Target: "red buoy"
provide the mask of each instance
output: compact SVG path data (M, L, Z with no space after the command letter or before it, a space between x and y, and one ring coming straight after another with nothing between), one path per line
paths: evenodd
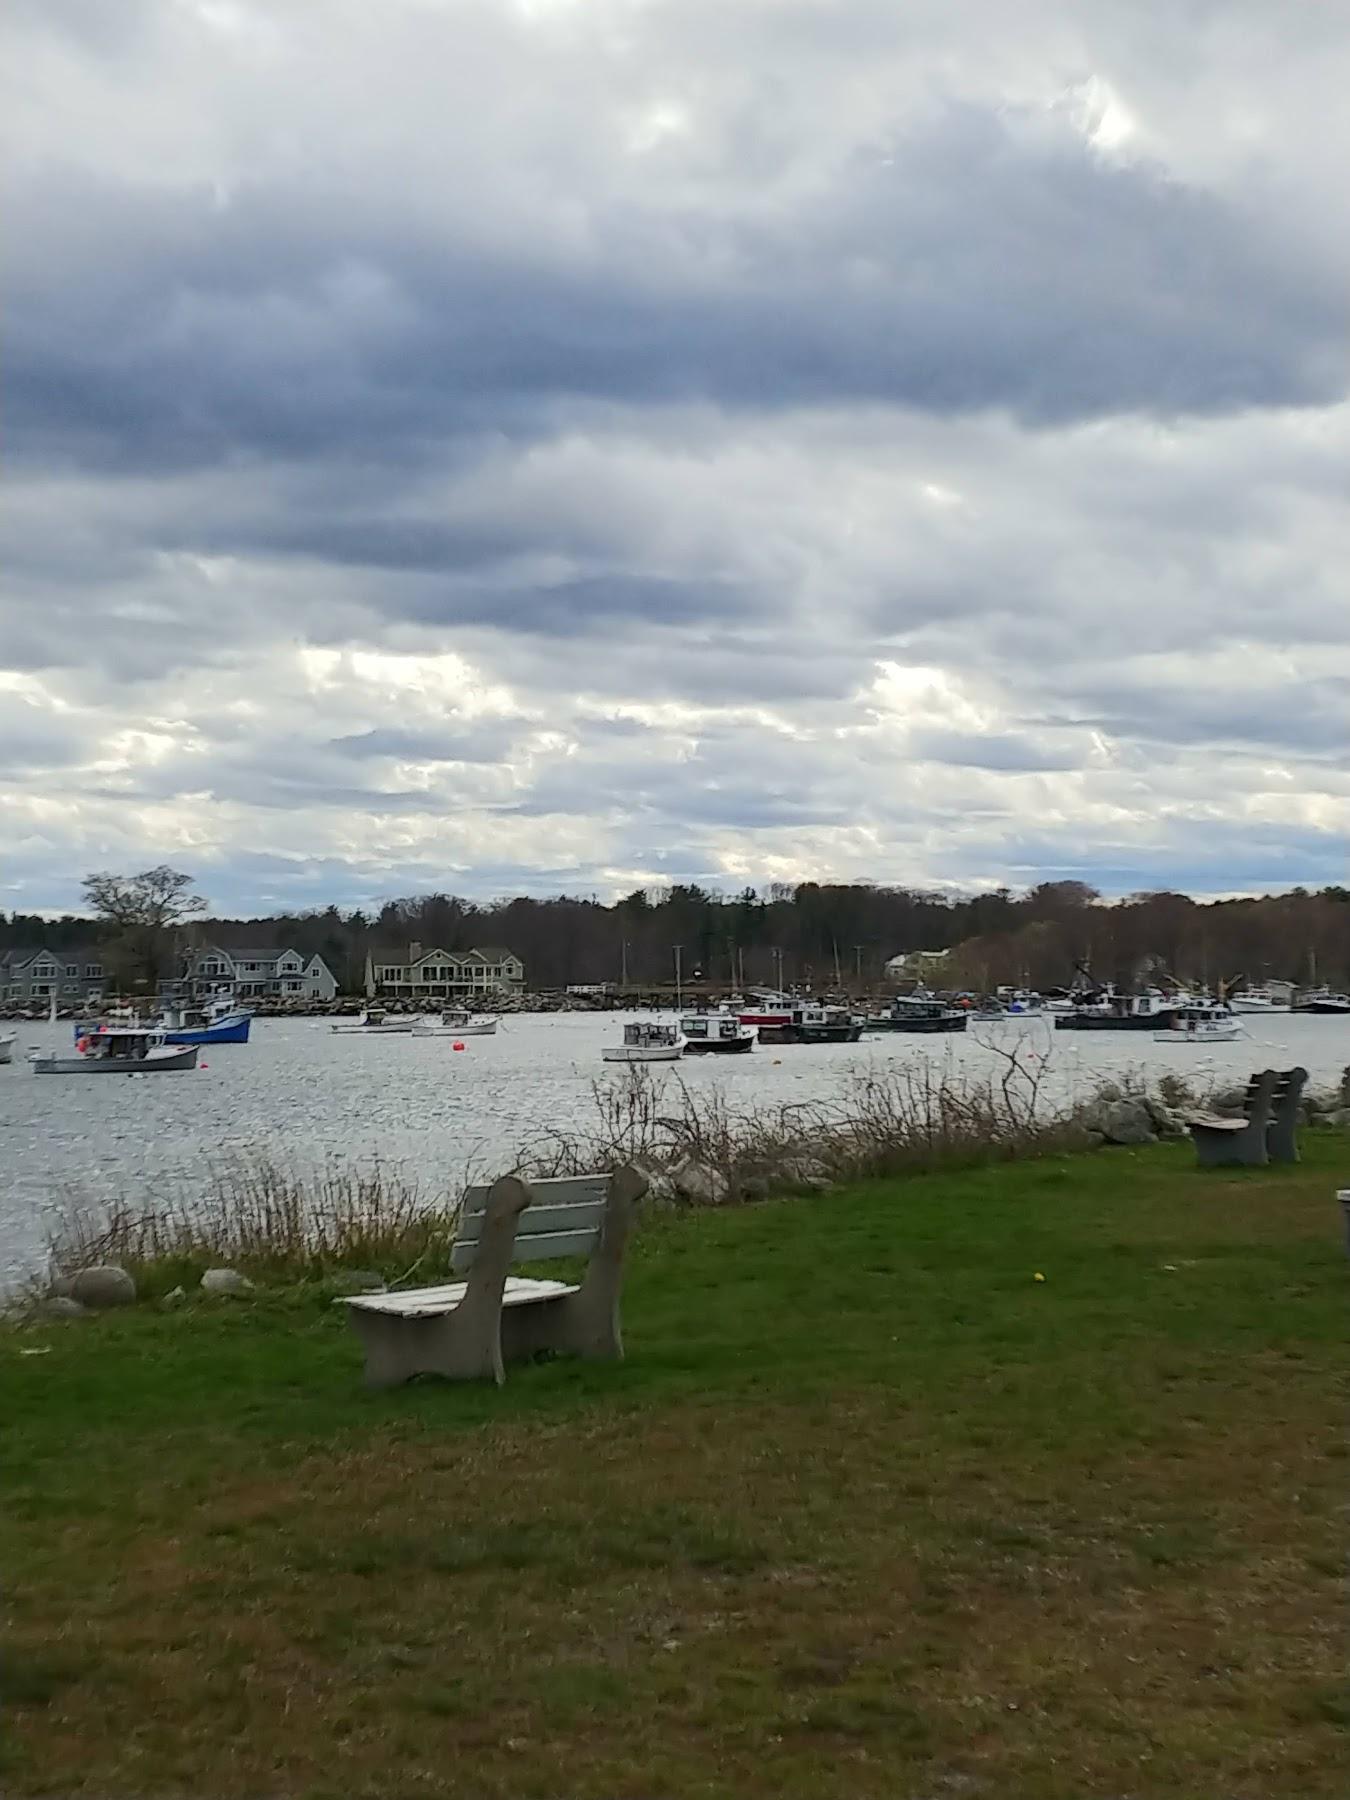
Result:
M457 1052L465 1050L465 1046L464 1042L458 1040L453 1042L452 1046L452 1050Z

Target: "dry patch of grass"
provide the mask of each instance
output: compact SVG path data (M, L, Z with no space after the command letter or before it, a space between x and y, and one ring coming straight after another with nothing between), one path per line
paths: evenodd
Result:
M1327 1169L1199 1178L1176 1153L983 1170L660 1225L640 1242L628 1294L629 1362L619 1369L548 1365L517 1372L503 1392L427 1386L375 1398L359 1392L357 1348L336 1318L302 1302L131 1316L19 1334L0 1347L7 1401L3 1791L15 1794L642 1796L1176 1796L1342 1795L1349 1775L1343 1646L1345 1286Z

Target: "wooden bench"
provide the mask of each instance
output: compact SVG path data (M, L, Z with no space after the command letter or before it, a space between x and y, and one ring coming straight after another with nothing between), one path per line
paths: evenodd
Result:
M1282 1071L1268 1070L1251 1075L1244 1098L1242 1118L1227 1118L1214 1115L1195 1115L1187 1120L1201 1166L1262 1166L1270 1162L1291 1163L1298 1161L1296 1133L1300 1100L1308 1074L1304 1068Z
M490 1378L501 1385L507 1363L550 1349L592 1358L622 1358L619 1304L623 1259L635 1205L650 1184L631 1164L613 1173L532 1181L509 1176L467 1191L452 1255L453 1268L467 1271L467 1280L439 1286L381 1294L340 1297L365 1348L367 1385L383 1388L429 1373L453 1379ZM510 1266L583 1255L589 1259L580 1284L509 1276Z

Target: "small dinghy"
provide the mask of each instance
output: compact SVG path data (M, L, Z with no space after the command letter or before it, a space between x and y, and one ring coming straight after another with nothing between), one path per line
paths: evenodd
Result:
M0 1066L12 1062L13 1050L16 1039L15 1033L14 1034L0 1035Z
M686 1040L677 1026L665 1023L643 1021L625 1025L623 1044L615 1046L606 1046L602 1051L602 1058L605 1062L638 1064L674 1062L682 1057L686 1048Z
M487 1014L473 1014L465 1010L453 1010L415 1020L412 1026L412 1035L420 1037L439 1037L458 1038L495 1035L499 1024L499 1016Z
M138 1027L109 1026L92 1032L77 1040L74 1055L34 1052L29 1060L35 1074L121 1074L134 1075L193 1070L197 1066L198 1050L196 1045L180 1046L166 1044L161 1030Z

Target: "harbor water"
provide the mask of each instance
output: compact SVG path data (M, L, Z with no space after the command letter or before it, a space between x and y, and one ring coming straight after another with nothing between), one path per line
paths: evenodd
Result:
M197 1072L137 1077L35 1077L24 1060L31 1049L67 1048L71 1026L18 1023L14 1063L0 1069L0 1283L9 1283L40 1264L52 1231L75 1210L189 1201L203 1189L213 1163L256 1154L301 1171L331 1162L380 1163L414 1180L427 1196L457 1192L467 1173L494 1175L553 1133L583 1132L597 1120L594 1088L626 1081L625 1071L602 1064L601 1048L623 1040L620 1013L510 1016L495 1037L451 1039L335 1034L323 1020L256 1020L249 1045L206 1048ZM1056 1033L1043 1022L1008 1023L935 1038L870 1033L857 1045L759 1047L748 1057L686 1058L672 1073L693 1092L717 1088L737 1111L843 1097L853 1078L898 1064L936 1060L979 1080L1005 1067L997 1048L1012 1049L1043 1075L1047 1106L1084 1096L1104 1078L1183 1072L1203 1087L1241 1081L1255 1068L1306 1066L1315 1085L1334 1083L1350 1060L1350 1018L1276 1015L1247 1018L1244 1038L1202 1046L1156 1044L1151 1033Z

